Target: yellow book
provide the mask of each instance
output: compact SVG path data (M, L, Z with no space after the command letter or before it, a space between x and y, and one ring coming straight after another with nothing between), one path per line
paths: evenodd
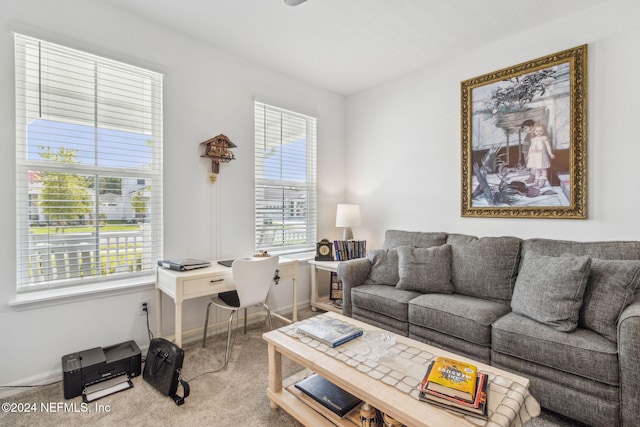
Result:
M473 401L475 397L477 377L477 366L457 360L441 357L437 357L431 370L423 386L426 390L433 390L446 395L469 401Z

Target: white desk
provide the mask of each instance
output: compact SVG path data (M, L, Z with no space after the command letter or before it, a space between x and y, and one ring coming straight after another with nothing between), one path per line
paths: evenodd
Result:
M157 335L162 336L162 293L166 294L175 302L175 342L178 346L182 347L182 304L184 300L213 295L235 289L233 281L232 269L221 265L212 260L212 266L183 272L157 267L156 278L157 315L156 324ZM292 310L292 319L287 319L272 311L272 315L289 322L297 321L297 280L298 261L286 258L280 257L276 276L282 281L290 279L293 283Z
M319 295L317 279L318 271L322 270L336 273L338 265L341 261L321 261L309 260L308 262L311 267L311 291L310 304L313 312L318 308L326 311L330 311L342 314L342 309L331 303L329 299L325 299L321 300Z

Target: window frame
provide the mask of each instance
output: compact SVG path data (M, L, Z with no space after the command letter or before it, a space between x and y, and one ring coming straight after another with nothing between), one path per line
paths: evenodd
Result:
M14 33L15 43L15 87L16 135L16 300L12 305L27 302L106 291L120 292L149 284L155 273L156 260L161 258L163 247L162 201L163 185L162 179L163 171L163 75L146 69L18 33ZM32 65L27 63L32 56L26 55L34 45L57 52L68 52L97 66L115 67L150 83L145 93L151 101L142 107L143 100L138 101L140 109L147 108L144 126L149 128L150 156L148 169L72 163L47 162L40 159L29 159L27 153L29 144L27 130L29 123L36 120L61 123L71 126L86 126L88 122L81 122L74 118L62 119L59 114L42 114L42 97L40 101L40 116L35 119L28 106L29 98L34 92L33 84L26 75ZM32 283L29 278L29 258L33 253L30 229L32 214L29 178L30 170L39 173L61 173L96 177L142 179L152 183L145 195L149 195L150 204L148 225L140 225L144 235L141 250L144 254L139 270L126 271L103 275L95 264L91 275L84 277L57 278ZM105 129L118 128L98 125L98 104L107 102L95 100L94 124L96 135ZM97 216L100 212L100 197L97 188L91 201L93 214ZM99 222L94 220L96 251L100 250L101 243ZM103 81L96 75L94 85L104 85ZM44 92L40 80L35 86L37 91ZM38 72L44 74L42 65L36 65ZM113 92L128 87L114 86ZM72 69L74 60L69 60L68 66ZM100 256L94 253L95 261ZM62 78L71 78L62 74Z
M265 251L276 254L290 254L314 251L317 240L317 118L312 116L282 108L255 100L254 105L255 156L254 161L255 174L254 179L254 248L256 252ZM280 115L280 127L284 118L300 122L304 121L305 161L305 177L303 182L292 179L265 177L263 173L264 164L267 133L267 114ZM268 187L275 191L281 191L282 197L282 206L271 211L277 211L282 219L282 225L270 227L264 223L267 213L263 212L265 208L262 204L268 198L262 197L266 192ZM304 211L304 231L295 234L299 237L304 235L301 243L296 244L294 238L286 238L286 217L295 218L296 211ZM267 228L276 231L281 234L281 245L264 245L261 237ZM301 140L287 140L286 136L281 136L287 132L281 132L279 139L275 137L270 144L279 144L281 162L285 160L284 148L287 143L301 142ZM304 195L304 202L297 203L293 200L286 200L286 192L293 194ZM291 164L285 164L280 170L281 174L294 173L295 165L290 169ZM295 131L302 131L302 127L297 127ZM273 121L269 121L270 125L277 125Z

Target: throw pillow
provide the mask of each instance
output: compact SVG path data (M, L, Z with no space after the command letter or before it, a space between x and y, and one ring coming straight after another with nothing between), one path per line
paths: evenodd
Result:
M415 291L423 293L453 293L453 286L451 283L451 245L443 245L441 246L426 248L416 248L408 246L403 246L398 248L399 278L396 288L402 290Z
M516 281L511 306L513 311L564 332L570 332L576 328L591 264L591 258L587 256L577 256L566 254L559 257L542 255L532 252L526 254Z
M397 249L378 249L374 250L368 250L365 255L372 265L368 276L364 283L367 284L382 284L394 286L398 283L399 278L398 273L398 254Z
M617 342L617 322L623 310L633 301L634 293L640 281L640 261L634 260L606 260L593 258L589 278L586 286L583 305L580 314L579 325L595 332L614 342Z

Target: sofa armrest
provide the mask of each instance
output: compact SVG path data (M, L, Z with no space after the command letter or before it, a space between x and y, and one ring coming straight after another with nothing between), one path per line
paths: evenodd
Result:
M623 311L619 320L617 330L619 359L620 381L620 391L621 413L622 426L628 426L637 425L637 421L640 420L640 405L636 402L640 401L640 368L640 359L638 356L640 353L640 296L636 295L634 302Z
M364 283L371 269L371 262L366 258L360 258L338 263L337 273L343 285L343 315L351 317L352 313L351 293L351 289Z

